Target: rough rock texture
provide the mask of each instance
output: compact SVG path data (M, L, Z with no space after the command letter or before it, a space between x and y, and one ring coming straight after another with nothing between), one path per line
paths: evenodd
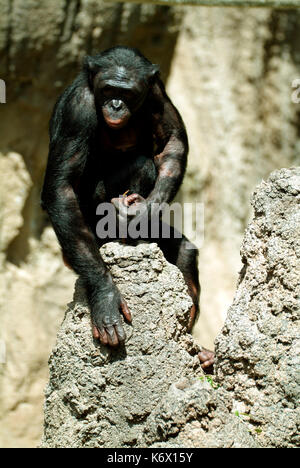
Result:
M249 422L261 430L260 442L267 446L285 447L300 446L300 410L299 406L300 394L300 168L285 169L275 172L257 188L253 200L255 216L247 230L241 252L244 265L234 302L230 309L222 332L217 339L217 352L216 373L218 381L232 394L238 405L240 412L249 414Z
M300 6L298 0L120 0L128 2L151 3L155 3L166 5L187 5L208 6L221 7L219 6L234 7L238 6L247 7L257 7L296 8ZM119 0L111 0L116 2Z
M124 349L111 351L92 341L90 320L83 289L78 285L74 300L67 313L50 360L50 380L46 393L44 447L261 447L300 447L299 431L300 359L299 315L300 309L300 167L275 172L257 188L253 200L255 216L246 233L242 251L244 265L235 299L217 342L216 352L215 379L202 375L196 354L198 347L186 330L190 302L181 274L176 267L167 263L156 244L141 244L137 247L114 243L107 244L102 250L104 258L133 312L133 326L126 325L129 338Z
M20 155L12 152L5 155L0 153L0 172L1 176L0 191L0 338L6 346L6 362L0 365L0 446L34 446L40 437L42 421L42 394L47 376L45 365L52 347L50 337L54 340L59 320L69 296L69 283L59 257L59 249L51 229L46 228L39 242L34 238L30 239L30 252L27 263L18 266L6 260L13 240L22 230L25 234L31 227L24 223L30 207L25 203L32 187L32 180ZM17 248L13 251L17 254Z
M257 447L256 442L246 426L229 412L232 404L222 389L218 390L207 381L202 372L197 354L200 349L190 335L186 333L190 307L192 303L182 276L178 269L166 261L157 245L142 243L135 247L110 242L101 249L103 257L134 315L132 325L125 325L128 339L123 349L111 350L94 341L91 332L90 313L86 302L84 289L77 283L74 299L67 312L50 359L50 381L46 391L45 416L45 429L42 448L70 447L190 447Z
M50 359L50 383L46 391L45 446L56 447L112 447L142 445L143 439L143 429L150 415L156 408L172 383L185 378L195 378L202 374L200 364L196 354L199 349L190 335L185 335L191 302L181 274L176 267L167 263L156 244L141 244L135 247L110 242L101 249L103 257L126 300L133 315L132 325L126 325L127 338L126 347L120 350L111 350L93 341L91 332L90 315L82 288L78 284L73 304L67 312L58 336L57 344ZM193 359L189 353L195 354Z

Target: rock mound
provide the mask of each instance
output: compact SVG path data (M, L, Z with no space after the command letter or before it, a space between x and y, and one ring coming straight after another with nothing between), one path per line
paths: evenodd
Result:
M177 268L166 261L156 244L142 243L135 247L110 242L101 249L103 257L133 313L133 326L126 325L128 339L124 348L110 350L92 340L89 312L83 288L77 283L74 301L67 312L50 360L50 381L46 391L44 447L299 447L300 345L299 328L300 265L300 167L273 172L269 179L258 187L253 197L254 217L247 230L242 248L243 269L241 273L237 293L222 330L216 341L215 377L203 376L197 355L199 348L187 331L188 316L191 303L182 275Z
M299 427L300 423L300 329L299 325L300 313L300 168L278 170L271 174L270 178L256 189L253 199L254 217L246 232L241 252L244 267L241 273L235 300L228 313L225 325L216 343L217 358L216 367L217 380L231 393L241 413L249 414L248 421L261 433L260 442L267 446L286 447L300 445Z

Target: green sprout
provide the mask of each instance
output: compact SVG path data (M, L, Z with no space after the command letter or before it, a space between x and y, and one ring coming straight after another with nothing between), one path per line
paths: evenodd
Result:
M213 377L209 375L207 375L199 377L200 381L205 382L205 381L208 382L213 389L217 389L221 386L220 385L216 383L213 379Z

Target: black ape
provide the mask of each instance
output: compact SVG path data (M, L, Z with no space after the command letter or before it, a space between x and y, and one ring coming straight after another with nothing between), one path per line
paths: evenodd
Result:
M94 337L99 338L102 343L114 346L126 339L119 313L121 309L127 319L131 320L130 312L113 281L99 253L99 246L106 242L96 237L96 208L100 202L115 202L123 192L130 191L130 196L124 198L123 209L142 203L150 213L152 203L171 202L178 190L185 172L188 149L187 135L180 115L168 97L156 67L135 49L118 46L93 57L86 57L81 73L57 101L50 124L50 151L42 197L42 203L49 215L62 248L64 259L84 281L90 302ZM198 309L199 286L197 264L197 250L186 250L187 240L184 236L180 239L157 240L167 259L179 267L185 278L194 304L191 314L193 322Z

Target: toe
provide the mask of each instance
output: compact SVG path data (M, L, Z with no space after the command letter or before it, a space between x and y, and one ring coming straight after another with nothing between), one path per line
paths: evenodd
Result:
M201 363L201 367L207 372L213 372L214 357L214 353L204 348L202 348L202 350L198 355L199 359Z

